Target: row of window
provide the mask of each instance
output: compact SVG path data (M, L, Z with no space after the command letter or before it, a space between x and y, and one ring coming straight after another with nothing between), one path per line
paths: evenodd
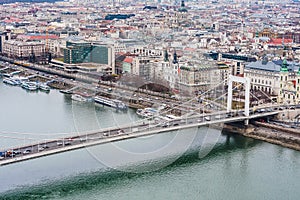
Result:
M287 78L289 77L285 76L283 76L285 77L281 76L281 81L284 81L282 80L287 81L288 79Z
M253 83L264 84L268 85L272 85L272 81L263 80L257 79L253 79L252 77L251 82Z
M299 94L295 95L293 94L289 94L291 93L287 94L286 93L282 96L286 99L291 99L296 100L294 99L299 98ZM282 94L282 91L280 91L280 94Z
M257 86L255 85L256 86L251 85L251 89L254 90L260 90L268 93L271 94L273 93L273 89L270 87Z

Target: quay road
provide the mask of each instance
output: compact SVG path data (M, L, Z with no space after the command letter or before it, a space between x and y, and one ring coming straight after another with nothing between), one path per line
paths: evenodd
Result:
M105 84L99 84L96 86L88 83L66 79L61 80L69 84L76 84L76 88L83 88L92 91L96 94L96 93L100 93L111 96L114 98L119 99L126 102L136 102L142 105L145 103L151 106L145 106L147 107L151 107L154 105L165 105L170 108L179 110L184 113L191 111L195 111L195 108L198 107L198 112L202 111L207 112L212 112L208 108L208 104L214 105L209 102L205 100L202 101L208 103L206 104L201 104L193 98L186 100L178 100L177 98L173 98L162 96L157 96L155 92L151 92L150 90L146 91L145 89L141 90L137 88L121 85L117 83ZM216 110L219 107L215 106ZM107 89L111 89L110 91Z
M95 94L100 92L105 94L112 95L116 98L126 101L130 102L131 101L138 102L137 105L145 105L141 107L150 107L154 105L168 105L167 107L180 111L180 115L181 114L195 110L195 107L199 106L198 112L211 112L211 108L208 107L208 105L214 105L214 109L221 110L217 107L224 107L222 106L216 105L216 103L212 101L208 102L204 99L201 99L208 104L204 105L199 103L195 98L189 99L183 99L171 98L168 94L164 94L134 87L123 85L118 82L118 83L103 82L99 84L98 81L100 80L81 74L71 74L63 70L53 67L35 64L29 63L22 61L17 61L1 56L0 55L0 59L8 62L13 63L14 66L29 69L34 75L36 71L39 71L64 77L68 78L58 78L56 79L68 84L73 85L77 88L81 88L89 90L95 93ZM113 89L113 92L108 92L109 87Z
M14 66L28 69L34 73L36 71L40 71L44 73L56 75L67 78L57 78L60 80L68 84L72 85L92 91L95 93L99 92L111 95L111 94L118 98L126 101L133 100L142 104L144 102L151 105L155 104L160 105L165 104L177 109L183 112L194 110L196 105L200 102L195 101L195 97L193 100L187 99L182 99L172 98L167 94L163 94L161 93L129 86L120 84L120 82L116 83L103 81L99 84L98 79L92 78L87 75L81 74L71 74L64 70L53 67L35 64L29 63L27 62L14 60L6 57L0 56L0 59L8 62L13 63ZM199 110L206 112L211 112L210 110L203 107L207 105L202 105ZM113 92L108 92L107 89L113 88ZM211 105L216 104L213 102L206 102ZM220 106L215 105L216 108ZM145 107L151 107L150 105ZM184 102L184 104L181 103Z
M249 116L244 116L242 111L236 112L220 112L212 114L207 114L165 121L158 123L153 120L149 121L147 120L143 122L140 121L133 124L121 126L117 128L114 127L91 132L82 133L66 138L59 138L29 145L16 147L7 149L1 152L0 166L37 158L50 155L96 145L139 137L173 131L195 127L207 126L215 124L216 125L224 123L236 122L275 115L282 111L278 110L272 110L261 113L253 113Z

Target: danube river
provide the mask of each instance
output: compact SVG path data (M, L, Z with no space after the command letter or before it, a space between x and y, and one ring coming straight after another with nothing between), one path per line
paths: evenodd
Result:
M0 167L0 199L67 199L71 200L94 199L219 199L298 199L300 194L298 187L300 176L300 153L286 148L231 134L221 135L217 130L206 128L200 128L163 134L102 145L54 155ZM49 94L41 92L28 92L19 87L12 87L3 84L1 79L0 88L0 150L27 144L65 137L86 131L99 129L111 126L119 126L139 120L132 109L126 113L117 112L109 108L76 102L72 102L70 98L53 89Z

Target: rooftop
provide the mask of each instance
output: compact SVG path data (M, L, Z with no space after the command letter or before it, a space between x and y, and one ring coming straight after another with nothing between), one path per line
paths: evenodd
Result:
M251 69L262 70L274 72L280 72L281 66L274 63L275 62L270 62L270 61L265 64L264 65L262 61L255 61L257 62L252 62L245 66L246 69Z

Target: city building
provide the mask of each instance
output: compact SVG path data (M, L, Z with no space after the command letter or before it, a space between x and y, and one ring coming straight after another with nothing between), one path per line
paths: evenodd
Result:
M34 57L36 58L44 56L45 52L45 43L38 41L33 41L27 42L16 40L7 40L3 42L2 53L6 56L11 58L22 59L29 59L30 57Z
M78 41L67 41L66 46L66 48L64 48L64 63L72 64L89 63L94 63L98 64L107 65L111 67L111 72L115 74L115 56L114 47L110 45L101 44L84 41L80 40Z
M281 103L300 103L300 91L299 89L300 85L299 78L300 80L299 66L296 66L291 63L287 65L287 61L285 60L276 63L276 62L265 60L261 61L258 61L250 63L245 66L244 75L245 77L249 77L251 80L251 90L256 91L261 91L273 101Z
M3 50L4 42L11 39L11 35L10 32L0 32L0 53L3 53Z
M187 63L184 65L180 66L179 73L179 86L182 90L187 91L190 93L194 93L198 91L205 91L209 90L218 86L221 88L227 85L227 80L230 74L232 69L224 63L221 62L217 63L213 61L203 60L199 62L191 63Z

